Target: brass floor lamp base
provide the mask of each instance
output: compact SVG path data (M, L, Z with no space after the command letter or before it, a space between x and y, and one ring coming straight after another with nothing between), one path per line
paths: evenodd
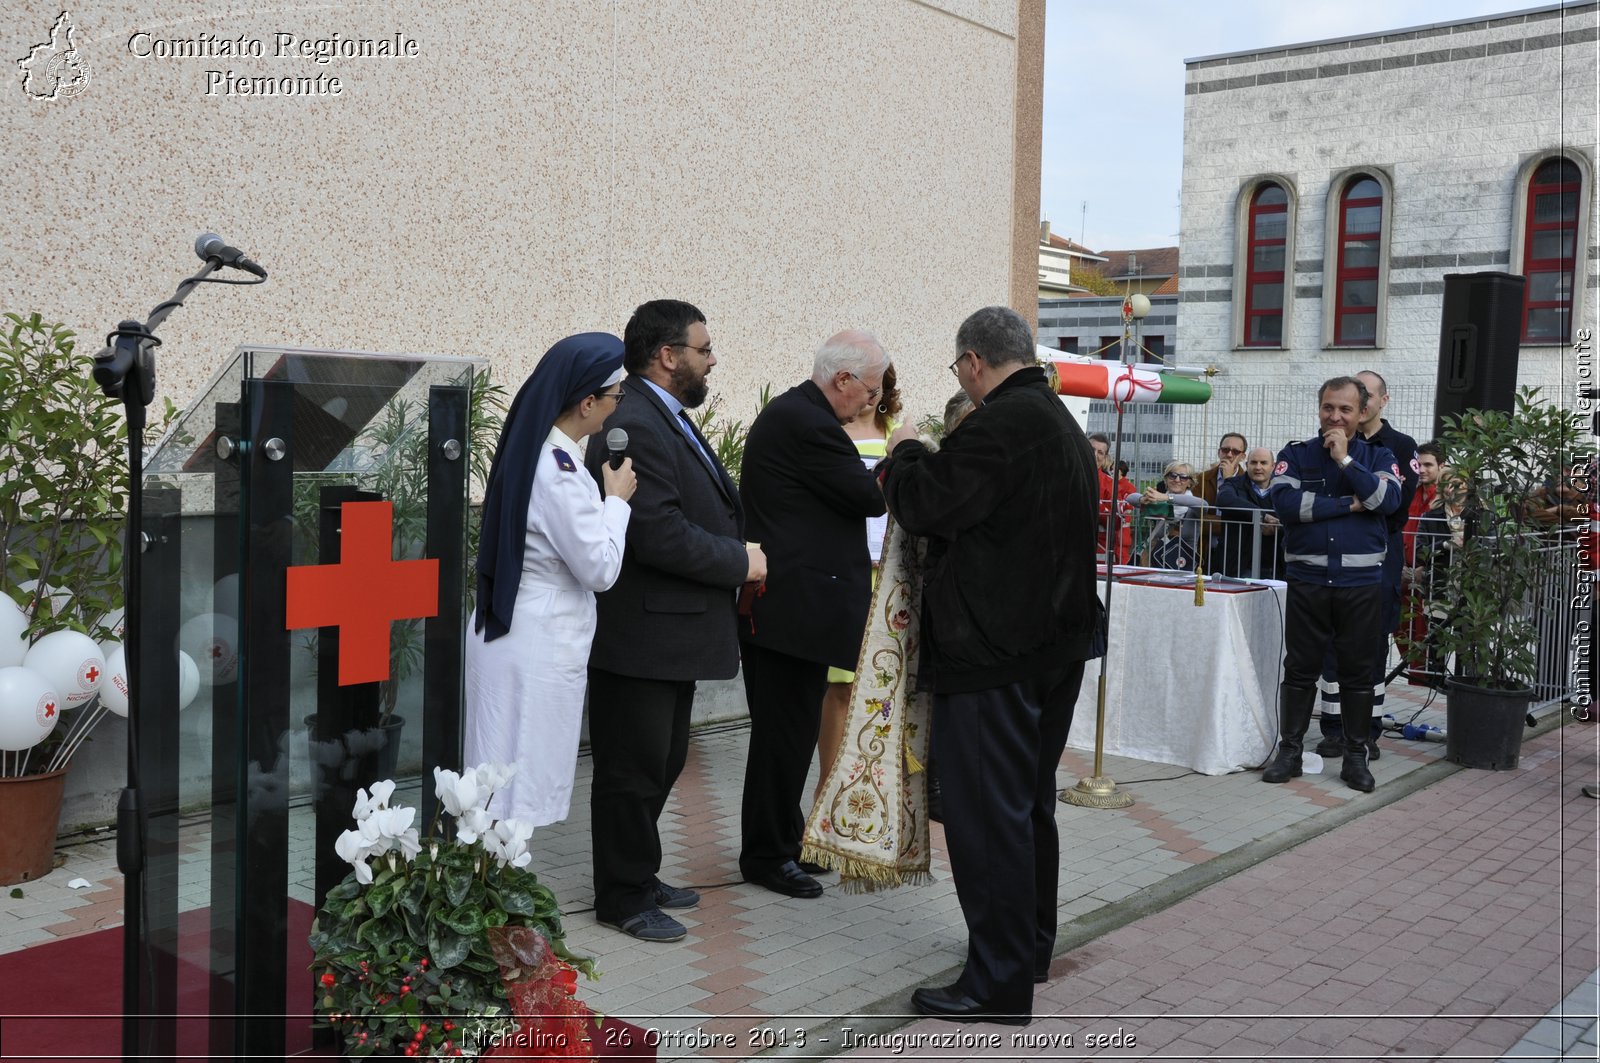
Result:
M1063 791L1060 795L1060 801L1079 807L1106 809L1116 809L1130 807L1136 802L1134 796L1127 791L1119 790L1114 780L1103 776L1082 777L1073 788Z

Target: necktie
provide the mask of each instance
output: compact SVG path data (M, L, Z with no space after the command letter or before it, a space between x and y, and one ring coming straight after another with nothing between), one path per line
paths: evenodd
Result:
M678 415L682 422L684 430L694 445L696 450L714 474L716 473L716 465L712 459L709 445L700 434L689 417L686 410L680 410Z

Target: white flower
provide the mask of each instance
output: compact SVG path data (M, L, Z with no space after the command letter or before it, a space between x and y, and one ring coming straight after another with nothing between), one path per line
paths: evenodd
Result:
M335 851L341 858L353 864L357 881L365 885L373 881L373 872L365 861L373 852L367 838L359 830L347 830L341 834L335 843Z
M516 819L506 819L498 822L484 840L485 847L503 863L514 867L523 868L531 864L532 855L526 844L533 834L534 827Z
M460 843L469 845L475 842L493 826L493 820L486 810L475 807L468 810L457 819L457 839Z
M464 777L455 772L435 767L436 795L451 816L459 818L472 808L480 808L487 803L488 794L481 790L475 773L469 772Z
M356 822L363 822L376 812L387 807L387 802L394 792L395 784L391 779L373 783L370 798L365 788L359 789L352 814Z
M421 852L421 848L417 828L411 827L392 838L393 848L399 851L408 863Z
M485 763L477 766L474 771L480 789L492 794L501 790L517 771L514 765Z

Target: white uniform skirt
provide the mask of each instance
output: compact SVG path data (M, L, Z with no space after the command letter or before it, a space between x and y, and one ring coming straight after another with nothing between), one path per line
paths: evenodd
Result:
M515 818L538 827L560 821L568 815L575 771L587 677L587 664L596 622L594 594L586 590L524 585L520 587L511 630L500 638L485 644L474 619L469 627L466 649L467 705L464 748L467 769L486 762L513 764L518 770L506 788L496 795L489 810L497 818Z

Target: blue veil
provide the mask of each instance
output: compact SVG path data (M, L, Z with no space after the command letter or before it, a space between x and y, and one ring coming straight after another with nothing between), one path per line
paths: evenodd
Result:
M477 563L476 628L489 642L507 633L512 621L526 542L526 521L532 486L549 432L561 412L602 387L623 366L623 342L614 335L590 331L561 339L542 357L512 403L492 461L485 498Z

